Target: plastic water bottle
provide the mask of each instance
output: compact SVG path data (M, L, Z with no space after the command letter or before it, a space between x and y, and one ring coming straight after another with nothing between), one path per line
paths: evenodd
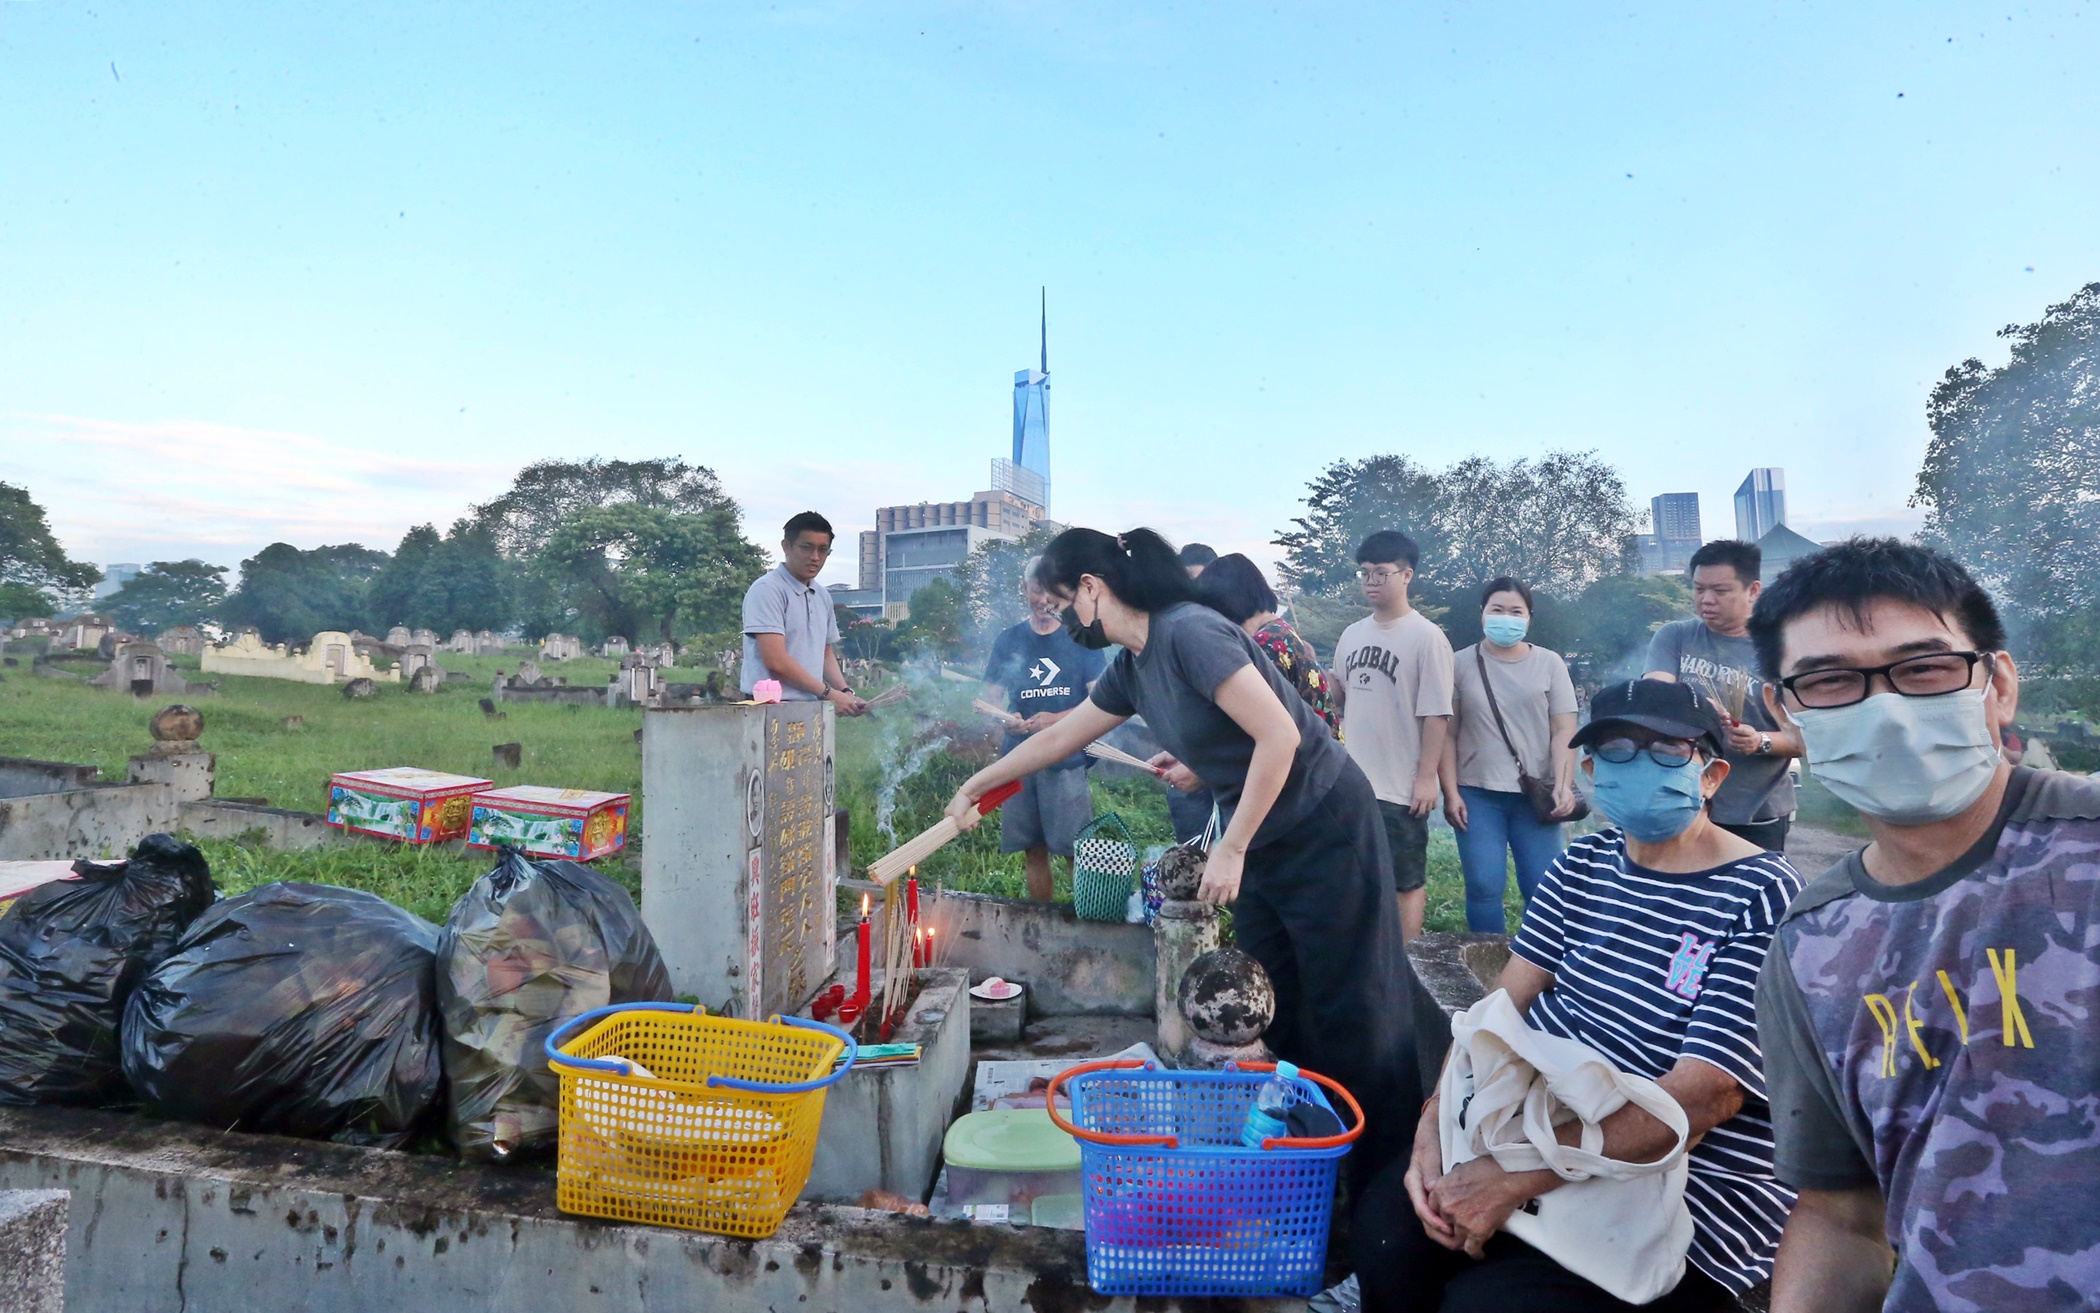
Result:
M1288 1111L1295 1099L1294 1083L1299 1070L1289 1062L1278 1062L1274 1073L1259 1089L1243 1123L1241 1136L1243 1147L1261 1150L1264 1139L1285 1137L1289 1134L1287 1120Z

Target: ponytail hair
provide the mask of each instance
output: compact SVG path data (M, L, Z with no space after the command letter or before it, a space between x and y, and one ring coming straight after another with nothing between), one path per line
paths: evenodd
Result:
M1142 611L1153 614L1177 603L1196 600L1193 583L1174 548L1159 534L1147 528L1131 529L1119 537L1086 528L1071 528L1058 535L1044 550L1033 576L1047 592L1069 594L1075 590L1082 575L1092 575L1102 580L1120 602Z

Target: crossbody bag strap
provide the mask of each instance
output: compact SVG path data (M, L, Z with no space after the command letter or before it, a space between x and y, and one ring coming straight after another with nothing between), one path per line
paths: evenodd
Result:
M1476 644L1475 651L1482 683L1498 730L1520 774L1529 774L1515 746L1501 714L1484 655Z

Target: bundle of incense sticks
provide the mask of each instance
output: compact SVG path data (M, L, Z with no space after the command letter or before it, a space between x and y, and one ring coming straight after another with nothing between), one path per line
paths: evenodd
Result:
M1082 751L1095 758L1131 767L1156 775L1165 774L1146 761L1105 743L1097 741L1085 745ZM981 699L973 699L973 708L1008 725L1018 725L1023 718L1013 713L1005 711Z
M871 709L889 706L908 699L911 695L909 684L897 683L867 700L867 704Z
M941 820L891 852L871 863L867 869L868 878L885 885L890 885L900 876L959 835L960 831L953 820L944 816ZM988 793L977 802L979 815L987 815L1020 792L1020 781L1013 781Z
M911 981L909 965L909 928L906 924L904 886L893 882L884 889L884 988L879 1022L881 1040L886 1043L897 1010L907 998Z
M1747 700L1751 679L1747 673L1724 667L1719 677L1696 674L1690 678L1693 686L1698 693L1711 701L1735 724L1740 724Z

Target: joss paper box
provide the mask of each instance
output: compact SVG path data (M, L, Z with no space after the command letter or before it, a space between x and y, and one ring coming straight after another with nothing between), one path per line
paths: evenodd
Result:
M465 836L470 826L474 795L490 787L491 780L408 767L341 773L332 776L326 823L343 829L415 843L439 843Z
M631 795L529 785L482 791L473 798L472 826L468 841L471 846L489 848L504 845L531 855L588 861L624 847Z

